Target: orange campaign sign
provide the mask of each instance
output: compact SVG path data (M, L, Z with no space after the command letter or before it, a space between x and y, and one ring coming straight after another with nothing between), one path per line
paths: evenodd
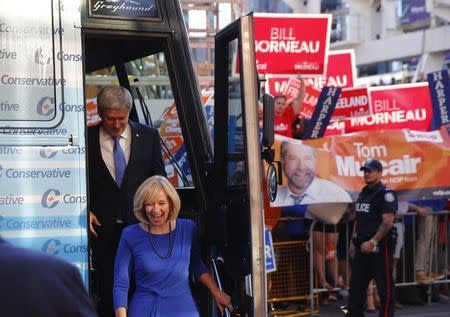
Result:
M366 131L343 135L326 137L313 140L301 141L283 137L277 135L275 145L276 155L275 159L281 161L283 172L283 185L279 186L276 201L270 206L294 205L293 200L285 195L283 200L283 192L294 193L303 186L303 193L308 193L299 204L316 204L346 202L345 191L354 202L364 185L363 174L360 170L365 161L372 158L380 161L383 166L383 182L396 191L400 201L413 200L450 198L450 192L450 155L450 137L448 131L444 129L428 132L405 130ZM315 192L310 188L316 179L321 187L314 188ZM284 154L282 158L280 151L281 142L283 144ZM296 164L291 163L296 160Z

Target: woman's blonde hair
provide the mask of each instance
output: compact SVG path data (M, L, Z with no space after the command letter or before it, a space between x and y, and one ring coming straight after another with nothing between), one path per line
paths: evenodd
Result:
M169 210L168 221L175 220L177 217L180 209L181 203L179 196L175 189L169 181L164 177L157 175L158 176L153 176L144 181L137 190L137 191L134 197L134 213L137 219L143 223L147 225L151 225L151 224L145 211L145 203L150 200L153 195L159 190L165 191L169 201Z

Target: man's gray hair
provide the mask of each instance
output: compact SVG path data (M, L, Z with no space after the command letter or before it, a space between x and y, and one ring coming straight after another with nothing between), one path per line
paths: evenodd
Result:
M288 145L292 145L297 147L301 147L310 149L314 157L316 157L316 148L309 146L305 144L301 144L293 143L289 141L285 140L283 140L280 147L281 159L284 159L287 151L287 147Z
M103 110L113 110L126 109L131 110L132 106L132 97L130 92L125 88L121 86L116 86L110 85L112 86L104 86L99 92L97 96L97 102L99 113Z

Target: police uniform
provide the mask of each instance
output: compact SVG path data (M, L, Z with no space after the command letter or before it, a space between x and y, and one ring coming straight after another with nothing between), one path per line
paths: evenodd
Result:
M396 213L398 204L395 192L388 188L381 181L371 186L365 186L359 196L355 206L356 220L356 226L353 241L355 248L355 255L352 264L352 273L350 285L348 312L347 317L360 317L364 316L367 289L371 278L375 279L381 303L380 316L389 317L394 316L395 302L394 292L395 284L392 277L392 271L393 255L396 240L394 227L392 227L385 237L378 242L371 240L376 233L383 220L382 219L383 213L392 212ZM361 244L366 241L371 241L375 248L373 253L363 253L361 250Z

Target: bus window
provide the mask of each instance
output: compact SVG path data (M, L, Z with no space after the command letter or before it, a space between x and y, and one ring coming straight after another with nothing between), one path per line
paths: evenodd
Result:
M163 53L156 53L129 62L124 65L129 80L134 101L134 106L139 122L153 127L159 130L161 138L163 157L169 179L175 187L193 187L190 165L185 147L172 89L169 78L167 67ZM100 88L107 84L119 84L115 67L111 66L86 74L87 122L91 125L99 123L99 119L94 108L96 103L95 98Z
M2 49L0 61L0 67L2 71L0 78L0 110L2 114L0 118L0 128L14 129L19 128L31 129L42 128L46 129L57 127L63 121L64 105L64 94L63 87L70 84L62 77L63 67L67 66L65 54L60 45L63 29L58 13L49 9L39 1L34 1L26 4L26 11L20 8L24 5L21 1L12 3L3 1L0 5L0 9L2 13Z
M228 44L228 81L229 83L227 100L228 98L228 130L227 159L228 157L227 172L228 186L246 185L246 181L244 145L244 133L241 92L241 86L239 74L235 75L232 68L233 66L233 57L236 56L238 44L238 40L236 39Z

